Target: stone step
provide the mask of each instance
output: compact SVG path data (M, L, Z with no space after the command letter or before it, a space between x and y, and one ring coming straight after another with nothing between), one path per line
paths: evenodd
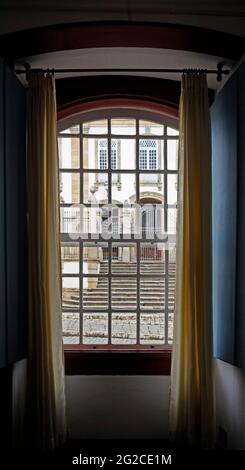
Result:
M112 263L116 265L121 265L125 266L130 265L135 265L137 264L136 261L123 262L123 261L112 260ZM157 260L152 261L150 260L141 260L140 262L143 264L147 265L150 264L165 264L165 262L161 260L157 261ZM107 264L109 262L105 261L102 261L101 264L102 266ZM171 263L174 264L176 263Z
M112 269L114 270L118 269L126 271L130 270L136 270L137 265L121 265L123 266L112 264ZM140 266L142 270L153 269L158 269L165 270L165 265L160 264L158 265L151 264L147 265L142 265L142 263L140 263ZM108 269L107 265L103 266L100 266L100 270L107 271ZM169 270L174 271L175 271L175 267L169 266Z
M112 265L112 271L121 271L127 273L130 271L132 271L136 272L137 268L137 266L118 266ZM147 266L142 266L140 263L140 269L143 271L160 270L158 271L165 272L165 266L156 265L156 266L151 265ZM105 266L106 267L100 267L100 272L105 272L105 274L108 270L109 269ZM170 272L174 272L177 270L173 269L175 268L169 267L168 271Z
M96 301L100 300L103 301L107 301L107 297L105 296L106 297L97 296L99 297L93 296L93 298L92 300L89 296L85 296L83 297L84 301ZM141 295L141 301L146 301L150 300L154 301L157 299L153 296L149 296L151 295L142 297ZM122 296L118 295L117 296L113 295L115 296L112 296L112 301L119 300L123 300L124 302L126 296ZM129 295L131 296L127 296L126 299L130 300L131 301L135 301L136 297L136 295ZM158 296L158 300L162 301L166 299L165 298L164 296Z
M113 288L121 288L125 290L132 288L137 285L136 282L128 281L127 281L126 285L125 283L113 280L112 283ZM164 285L163 281L159 282L149 282L141 281L140 284L141 288L149 289L150 288L155 288L162 289ZM106 289L109 283L105 282L103 283L99 283L97 287L98 288L93 289L96 290L100 288L102 288ZM171 283L168 284L169 288L175 288L175 284L170 284ZM91 291L90 288L89 291Z
M113 277L113 281L118 282L122 282L126 283L131 282L136 282L136 276L128 277L127 275L123 276L120 272L120 275L118 275L115 277L111 276ZM154 283L158 282L162 282L165 278L163 276L159 276L158 274L154 276L147 276L141 277L141 281L146 283L150 282L154 282ZM99 277L101 278L97 278L99 283L103 282L107 282L107 279L109 278L103 277ZM168 278L169 282L175 283L175 279L170 277Z
M125 289L125 291L129 288L137 285L136 281L130 280L126 281L126 283L122 281L118 281L114 279L112 281L112 286L115 287L120 287ZM164 282L163 280L159 281L151 281L149 282L141 279L140 283L141 287L148 288L150 287L163 288L164 284ZM101 284L99 282L98 287L106 287L107 285L107 283Z
M116 289L112 288L112 295L128 295L130 296L135 295L137 291L136 286L135 288L131 288L126 291L123 289ZM165 292L161 289L157 289L151 290L153 289L145 289L144 292L141 288L140 291L140 295L143 296L147 296L151 295L155 297L159 295L165 295ZM84 296L94 297L95 296L107 296L108 294L108 290L98 291L100 290L95 290L95 291L91 293L90 291L84 290L83 293ZM169 292L170 295L174 295L174 291L173 290ZM77 297L73 297L73 298L77 298L80 296L75 296Z
M127 289L122 288L118 287L116 289L113 285L112 289L112 293L115 294L122 294L126 295L128 294L130 295L136 292L136 287L131 287ZM106 288L100 289L102 288L98 288L98 289L92 291L88 290L84 290L83 293L85 295L91 295L89 296L98 295L107 295L108 293L108 289ZM149 290L150 289L146 288L145 289L141 287L140 290L141 295L146 295L149 291L153 293L156 295L163 294L162 289L158 287L153 288L153 287ZM169 289L169 295L175 295L175 290L173 289Z
M102 301L107 300L108 296L106 294L104 295L96 295L98 294L91 296L92 295L83 294L83 299L92 301L97 299L102 300ZM123 299L127 298L135 300L136 296L136 292L130 294L126 297L121 293L112 293L112 299ZM165 297L164 293L159 293L159 295L155 296L151 294L147 295L142 295L140 296L141 300L147 299L145 300L151 299L155 300L160 299L165 299ZM69 303L75 303L79 302L79 297L72 299L63 299L63 304L64 302ZM175 297L174 294L168 296L168 301L173 301Z
M135 273L136 273L137 269L136 266L128 268L129 267L125 268L119 266L115 267L116 266L112 266L112 272L116 273L117 272L130 273L128 272ZM165 273L165 269L163 267L159 266L150 266L146 268L140 266L140 271L144 273L147 272L153 272L157 271L161 273ZM102 268L104 269L100 269L100 273L107 274L108 270L107 268ZM175 270L173 269L169 269L168 272L172 272L175 273Z
M112 270L120 269L121 270L127 271L131 269L132 270L136 270L137 265L121 265L123 266L112 264ZM147 265L142 265L140 262L140 265L141 269L145 270L149 269L158 269L165 270L165 265L160 264L158 265L151 264ZM108 271L107 270L108 268L106 264L105 266L100 266L100 270ZM169 270L175 271L175 268L169 266Z
M161 262L145 262L139 261L139 264L143 267L165 267L165 263ZM136 267L137 265L137 263L127 263L113 262L112 260L112 266L114 267L118 267L127 269L131 267ZM108 264L109 263L102 263L100 264L101 268L105 268ZM169 267L176 267L170 264L169 264Z
M166 269L166 265L164 261L157 261L145 260L139 262L140 270L140 274L144 274L146 278L140 278L140 306L146 311L154 312L155 309L163 310L165 306L166 296L163 290L165 283L164 275ZM116 275L120 277L112 278L112 308L116 308L125 310L135 308L137 305L136 301L137 281L135 277L129 278L128 275L136 275L137 271L137 262L131 262L127 263L120 261L112 261L112 275ZM90 311L98 309L108 309L108 279L104 278L99 278L97 287L90 289L84 289L83 294L83 306ZM168 279L168 308L174 308L175 296L175 277L176 265L172 262L168 264L168 273L170 276ZM79 307L79 294L71 293L71 297L63 299L63 306L70 309ZM100 262L100 270L99 274L106 275L108 272L108 261Z
M141 309L148 310L156 309L157 310L164 310L165 306L164 302L156 304L150 303L142 303L141 305ZM107 310L109 304L105 303L91 303L93 304L84 303L84 308L92 309L96 311L96 310L100 310L103 309ZM128 303L129 302L125 303L115 302L113 303L112 304L112 308L116 309L118 308L122 308L126 310L131 308L136 309L136 304ZM63 308L66 309L79 308L79 307L78 303L77 305L64 304ZM174 305L169 305L169 308L172 309L174 308Z
M153 274L161 276L165 274L165 271L155 270L146 270L144 271L140 270L141 275L142 274L149 275ZM135 274L135 275L137 274L136 271L130 271L130 270L124 273L122 270L114 270L113 269L112 274L120 275L124 274L125 276ZM100 274L107 274L107 272L103 273L104 272L100 272Z
M91 299L91 300L95 299L99 299L103 300L108 298L107 293L103 294L98 294L90 295L84 292L83 297L85 299ZM165 299L165 294L160 292L159 293L158 295L152 295L152 293L140 295L141 300L142 299L148 299L152 298L153 299L158 298ZM112 292L112 298L133 298L133 300L136 296L136 291L127 295L127 297L121 292L118 293ZM63 299L63 302L71 302L69 303L77 302L79 301L79 297L77 297L72 299L66 298ZM168 298L169 301L174 299L175 297L174 293L169 293Z
M116 287L113 284L112 288L112 292L119 293L126 293L124 294L135 292L136 290L136 286L132 286L125 289L126 288L120 286ZM91 295L98 294L107 294L109 288L105 287L99 287L96 289L90 290L84 289L84 293ZM152 286L150 290L156 294L160 293L160 295L162 291L161 287L157 286ZM150 289L147 287L142 287L141 285L140 290L142 294L147 293ZM169 293L174 293L174 289L169 288Z
M131 284L132 286L132 283L136 284L137 280L135 277L130 278L126 277L125 278L119 277L112 277L112 280L114 284L119 284L125 286L125 288L130 287ZM148 278L150 277L141 277L140 283L146 285L146 286L151 285L159 285L159 283L163 284L165 280L164 278L154 277ZM103 278L99 278L97 286L98 287L103 284L103 285L107 285L107 279ZM175 285L175 280L171 278L168 279L168 284L171 285Z
M116 300L118 299L114 299L112 300L112 304L115 308L116 305L129 305L136 306L136 302L134 298L133 300L128 299L124 299ZM155 306L164 304L164 300L158 299L157 300L145 301L141 301L141 306L150 305ZM107 307L108 302L106 301L103 302L102 300L98 301L91 300L87 300L85 301L84 302L84 306L87 305L95 306L102 305L104 306L105 304Z
M141 305L141 309L148 310L153 310L151 309L160 310L164 310L165 305L164 304L164 303L153 304L147 303L142 303ZM95 303L91 304L84 304L84 308L92 309L96 311L97 310L105 309L105 311L108 307L109 306L105 303ZM125 310L132 308L134 309L136 308L136 304L128 303L124 303L114 302L111 307L115 309L119 308L123 308ZM73 305L67 304L63 306L64 309L79 308L79 305ZM168 307L171 308L171 306ZM174 307L173 305L172 308Z
M112 272L123 272L126 274L130 273L131 271L132 273L136 272L136 267L132 268L122 269L124 268L116 267L118 268L112 267ZM143 272L153 272L157 271L162 273L166 272L164 271L166 270L160 267L156 267L142 268L140 265L140 270ZM105 270L100 270L100 272L104 272L107 273L107 272L106 268Z

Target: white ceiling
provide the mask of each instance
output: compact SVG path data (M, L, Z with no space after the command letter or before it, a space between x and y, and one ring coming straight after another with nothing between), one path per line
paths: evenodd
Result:
M20 68L26 62L30 63L31 68L108 68L108 75L111 68L199 68L216 69L217 63L223 59L219 57L184 51L179 51L166 49L142 48L128 48L119 47L115 48L98 48L80 49L68 51L63 51L38 55L21 59L16 64L16 68ZM180 80L180 74L172 73L149 73L143 72L141 75L168 79L173 80ZM219 84L216 79L216 75L208 75L208 84L210 88L217 89ZM68 74L57 74L56 77L58 79L70 76L86 75L86 73L80 73L78 74L70 73ZM225 68L231 68L231 63ZM135 76L135 73L130 74Z
M245 37L245 4L244 0L196 0L92 0L1 0L0 13L0 33L4 33L41 26L65 23L95 21L144 21L161 22L190 25L205 27L231 33Z

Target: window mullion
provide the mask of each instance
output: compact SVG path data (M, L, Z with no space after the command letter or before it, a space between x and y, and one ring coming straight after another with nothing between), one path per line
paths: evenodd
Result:
M111 241L108 241L108 344L112 344L112 313L111 309L112 303L112 281L111 277L112 267L111 265L112 261L112 246ZM112 202L112 184L111 161L111 119L109 119L108 122L108 203L111 204ZM110 219L111 217L111 212L110 214Z
M136 320L137 324L136 335L136 344L140 345L140 244L138 240L137 243L136 247L137 253L136 259L137 265L137 316ZM136 119L136 204L139 204L140 200L140 186L139 188L140 183L139 170L140 166L139 143L139 121L140 120Z
M166 233L168 230L168 200L167 196L168 192L168 183L167 178L168 180L167 174L168 176L167 165L168 158L167 153L167 128L168 127L164 126L164 229ZM167 250L165 250L165 344L168 344L168 284L169 286L168 279L168 273L169 267L168 269L169 259L169 254Z
M83 243L80 238L79 245L79 277L80 293L79 297L80 301L80 305L79 326L79 335L80 339L79 340L80 344L83 344ZM82 207L83 201L83 139L84 138L80 137L80 205L80 229L83 233L84 229L84 222L83 218L84 216L84 212ZM81 133L81 128L80 131Z

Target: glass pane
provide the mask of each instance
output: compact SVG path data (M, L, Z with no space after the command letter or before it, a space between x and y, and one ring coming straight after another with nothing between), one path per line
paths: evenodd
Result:
M168 316L168 344L172 344L173 342L173 335L174 313L169 313Z
M72 204L81 202L80 201L80 174L78 173L67 173L61 172L60 175L60 203L67 203Z
M153 311L157 310L161 310L165 308L165 279L161 277L142 277L140 280L140 308Z
M163 135L164 130L164 126L160 124L154 122L142 120L140 120L139 123L139 131L140 135L155 135L159 136Z
M132 309L136 308L137 304L137 284L135 278L118 277L116 278L112 278L112 307L119 309ZM127 292L127 295L124 293Z
M80 303L79 292L79 278L77 277L63 277L62 280L62 299L63 301L62 306L63 310L72 310L76 308L79 308Z
M136 318L136 314L132 313L112 313L112 344L136 344L136 327L137 323Z
M108 344L108 314L102 313L83 313L83 344Z
M177 209L168 209L168 233L171 234L176 234L176 230L177 214Z
M136 265L137 257L137 253L136 244L132 243L112 243L112 252L111 256L112 260L112 273L120 275L137 274L137 263Z
M80 208L78 207L61 207L60 210L60 219L61 233L73 234L81 232L80 231Z
M134 239L134 235L137 239L140 237L140 211L138 206L136 205L129 205L125 204L123 208L120 209L121 219L120 217L121 227L121 232L125 237Z
M119 239L121 234L128 238L132 238L134 233L138 234L137 228L138 226L136 218L137 210L136 206L127 205L127 204L123 207L118 207L115 203L110 209L105 205L102 207L97 209L91 208L90 212L95 211L97 213L93 216L97 218L97 224L96 233L101 234L104 240L107 240L111 238L117 240ZM88 229L89 234L91 229ZM90 215L90 219L93 217Z
M62 315L63 340L64 345L65 344L78 344L79 342L79 313L77 312L63 312Z
M174 136L179 135L179 131L176 129L169 127L167 129L167 135L172 136Z
M83 203L90 203L95 204L100 203L104 203L108 202L108 175L104 173L84 173L83 178Z
M135 169L136 165L136 143L135 139L112 139L111 144L111 166L112 170L117 169Z
M59 168L62 169L78 169L80 166L80 139L78 138L61 138L61 136L58 140L59 158Z
M113 238L118 238L118 234L122 233L123 215L123 209L118 207L115 205L111 208L110 213L110 218L108 221L107 228L105 224L104 225L104 229L108 228L108 232L112 234Z
M178 145L179 141L177 140L168 140L167 143L167 154L168 166L168 170L177 170L178 168Z
M74 243L62 243L61 250L62 272L64 274L78 274L79 272L79 245Z
M136 191L136 187L135 183L136 179L135 174L123 173L117 174L112 174L112 200L113 204L122 203L129 203L132 199L135 203Z
M115 135L135 135L136 133L136 120L134 119L116 118L111 120L111 133Z
M157 243L140 243L140 273L146 275L154 274L155 275L165 275L165 244Z
M108 133L108 129L107 120L105 119L103 120L99 120L83 123L83 134L97 134L95 135L102 134L106 134Z
M82 207L81 211L82 221L82 231L84 239L88 239L88 235L92 233L92 239L94 239L101 235L105 241L113 237L117 240L120 228L119 221L121 217L110 216L114 212L109 209L109 206L104 205L101 207L96 206L94 207Z
M87 168L94 169L104 169L102 170L108 169L108 139L83 138L83 166L86 170Z
M168 176L168 204L177 204L177 175L173 174L169 175Z
M160 170L164 168L164 148L162 140L148 139L139 139L139 170Z
M140 227L140 233L143 238L149 239L155 237L160 240L164 240L166 238L164 224L164 204L156 204L144 203L140 208L138 220L138 224ZM144 201L144 198L141 198L141 202Z
M169 277L168 280L168 310L173 311L175 308L175 277Z
M80 127L79 125L76 125L72 126L60 132L62 134L76 134L80 133Z
M89 243L85 242L87 243L83 243L83 273L90 274L96 274L94 275L103 274L108 274L108 243Z
M176 245L174 244L169 244L168 250L169 268L169 275L175 275L176 263Z
M154 173L146 174L141 173L140 176L140 202L143 202L151 204L151 200L153 205L154 204L156 203L156 199L159 203L163 201L164 181L164 177L162 174L158 174Z
M165 340L165 317L164 313L155 314L149 313L145 313L140 315L140 344L163 344Z
M83 277L83 309L93 309L94 312L97 309L108 309L108 279L100 277Z

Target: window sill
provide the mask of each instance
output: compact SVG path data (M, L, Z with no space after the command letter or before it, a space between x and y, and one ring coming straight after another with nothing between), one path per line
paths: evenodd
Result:
M170 375L171 365L171 347L148 347L142 346L137 348L125 346L98 346L94 347L75 345L64 345L65 359L65 374L68 375Z

